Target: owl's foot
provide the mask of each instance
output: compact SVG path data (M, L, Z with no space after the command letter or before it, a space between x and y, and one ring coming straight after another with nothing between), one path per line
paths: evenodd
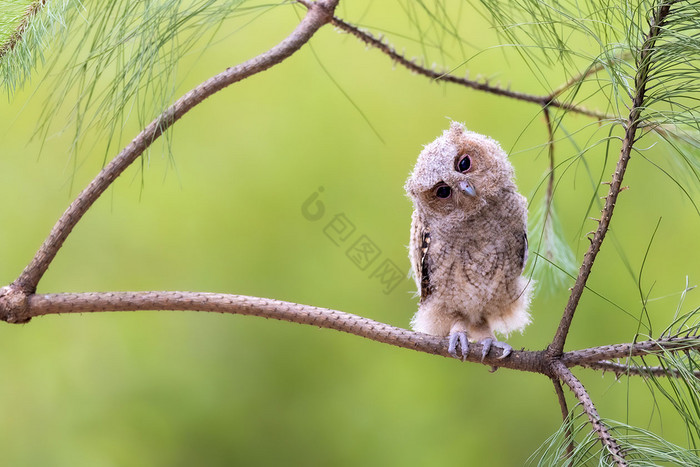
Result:
M452 357L464 361L468 354L468 341L466 333L461 331L459 332L454 332L450 333L449 337L449 341L448 352ZM460 348L460 354L457 353L457 349L458 343Z
M498 341L491 337L480 340L479 342L482 346L482 356L481 360L483 361L486 356L489 352L492 346L499 347L502 351L502 355L497 359L502 359L506 357L511 354L513 349L509 344L502 342Z

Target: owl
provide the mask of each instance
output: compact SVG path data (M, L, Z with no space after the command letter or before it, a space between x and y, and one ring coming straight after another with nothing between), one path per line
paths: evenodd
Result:
M456 358L466 359L469 340L483 344L482 361L493 346L501 347L503 359L512 352L512 346L496 340L495 332L506 335L515 330L522 331L530 321L528 309L532 290L531 283L522 275L528 252L526 199L518 192L514 180L514 172L506 154L494 139L466 130L463 124L452 122L450 128L434 141L424 147L405 185L406 192L413 202L413 210L409 254L420 298L418 310L410 323L415 331L440 336L449 336L449 354Z

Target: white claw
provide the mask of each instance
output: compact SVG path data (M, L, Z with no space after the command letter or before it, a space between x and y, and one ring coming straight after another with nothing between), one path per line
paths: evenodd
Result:
M512 352L512 347L508 344L501 342L497 342L498 346L502 348L502 355L497 359L503 359L510 355Z
M488 354L492 346L502 349L502 354L497 359L501 359L505 358L511 354L513 349L509 344L499 341L498 341L493 338L489 337L482 340L478 342L483 346L482 351L482 362Z
M468 341L466 333L462 332L454 332L450 334L449 339L448 353L454 358L464 361L468 354ZM461 355L458 355L457 350L458 342L461 350Z
M494 340L493 338L486 338L480 341L480 342L482 346L482 356L481 361L483 362L484 359L489 352Z

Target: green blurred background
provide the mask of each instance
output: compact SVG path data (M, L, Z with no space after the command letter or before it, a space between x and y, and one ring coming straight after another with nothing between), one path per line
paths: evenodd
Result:
M547 165L545 125L537 107L451 85L437 84L393 65L388 58L326 25L307 46L284 63L214 95L176 124L169 146L156 142L143 165L136 163L99 200L75 229L39 286L39 292L139 290L194 290L252 295L330 307L406 328L417 305L412 281L405 279L388 295L369 269L362 271L345 255L349 244L364 234L381 249L381 256L408 273L407 248L411 208L402 186L423 144L430 142L454 119L497 139L511 155L522 193L539 201ZM333 331L251 317L188 312L138 312L43 317L22 326L1 325L0 394L0 450L4 465L415 465L519 465L559 427L561 419L552 384L542 376L502 370L491 375L485 367L399 349ZM673 317L688 275L691 286L699 279L698 218L691 203L668 177L641 157L633 157L614 219L611 238L604 245L589 286L630 313L631 317L592 293L585 293L567 343L568 350L633 340L641 311L640 288L654 300L648 305L656 336ZM41 67L25 87L3 103L0 113L0 283L9 283L21 272L64 209L102 167L106 134L87 131L76 153L71 153L72 129L57 117L45 142L32 137L53 87ZM522 91L544 94L547 90L512 49L496 47L500 40L479 11L459 1L452 19L467 44L428 27L419 35L416 24L428 25L429 15L397 2L342 2L337 15L386 35L391 43L408 54L455 69L466 57L471 75L484 74ZM212 43L206 40L179 62L177 96L219 71L268 49L291 31L304 9L284 5L259 11L265 15L227 20ZM673 417L661 423L642 380L616 382L614 376L578 369L602 416L652 428L674 442L684 443L684 432ZM564 176L555 195L566 238L579 261L589 242L583 236L594 224L583 220L593 191L583 166L576 163ZM551 339L566 301L569 282L548 292L544 283L532 306L533 324L508 340L514 348L543 349ZM357 228L345 246L336 246L323 232L334 215L343 213ZM312 222L302 215L301 206L321 186L325 217ZM567 117L568 128L589 127L577 137L580 144L603 136L587 117ZM587 154L592 173L613 173L601 149ZM666 169L675 163L660 146L644 155ZM132 118L114 148L125 145L140 129ZM659 217L662 221L646 260L641 281L637 277ZM569 143L560 143L556 155L565 159L575 152ZM549 87L556 87L567 75L553 67ZM682 311L699 302L691 291Z

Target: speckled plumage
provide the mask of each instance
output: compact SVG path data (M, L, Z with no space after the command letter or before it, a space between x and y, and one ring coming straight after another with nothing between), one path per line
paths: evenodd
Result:
M511 351L509 345L495 341L494 331L506 335L513 330L522 330L530 321L528 310L532 286L522 273L527 256L527 200L517 192L513 169L500 145L491 138L466 130L462 124L453 122L448 130L423 149L405 187L414 204L410 248L410 257L420 297L419 308L411 323L414 330L440 336L450 335L450 352L456 357L456 345L461 345L462 358L467 354L467 339L484 343L484 356L493 342L504 348L504 356Z

